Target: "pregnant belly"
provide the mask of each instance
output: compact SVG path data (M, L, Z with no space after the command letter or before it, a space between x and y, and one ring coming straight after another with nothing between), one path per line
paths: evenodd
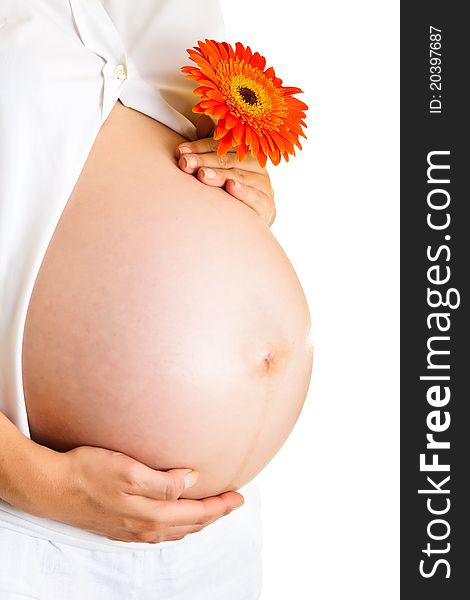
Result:
M201 497L239 488L249 482L278 451L294 426L308 392L312 363L309 311L300 283L282 248L254 211L217 188L210 188L177 168L173 152L183 138L156 121L118 102L102 127L47 249L30 299L23 341L23 374L25 398L32 439L61 452L83 444L120 451L156 469L187 467L200 470L200 481L184 496Z

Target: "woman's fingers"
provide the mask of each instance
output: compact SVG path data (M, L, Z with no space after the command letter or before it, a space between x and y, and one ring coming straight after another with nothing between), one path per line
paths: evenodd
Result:
M199 500L185 499L180 499L172 501L155 503L148 499L142 499L148 501L146 503L145 514L150 518L154 517L157 524L174 527L177 526L205 526L228 514L233 510L240 507L244 503L243 496L235 492L227 492L223 494Z
M153 499L166 501L175 500L181 495L186 488L191 487L196 483L199 477L199 473L195 470L183 469L174 469L167 471L159 471L151 468L137 461L130 464L126 493L130 495L141 496Z
M221 495L199 500L180 499L174 502L169 502L159 507L159 520L176 525L201 525L205 526L226 515L243 504L243 497L239 494L235 492L229 492Z
M198 179L205 184L218 187L223 187L231 195L244 203L254 210L266 223L270 227L274 221L276 214L273 190L269 179L263 175L239 169L222 169L200 168L197 174Z
M176 155L177 159L186 154L198 154L203 153L216 152L218 147L219 141L215 140L211 137L200 139L194 141L187 141L180 144L176 149ZM231 148L228 153L235 153L237 149Z
M267 194L272 194L273 192L269 176L266 169L261 168L257 161L252 162L248 159L242 162L238 161L236 154L227 154L220 157L215 153L208 153L197 155L191 154L182 156L178 162L178 166L185 172L189 174L197 174L198 179L210 185L222 187L228 179L256 187Z
M182 154L178 161L178 166L187 173L193 174L198 168L205 167L226 169L239 167L246 171L254 172L263 174L267 173L266 169L260 166L256 158L248 155L244 161L239 161L235 152L231 151L221 156L217 155L216 151L217 145L214 150L207 149L201 150L194 149L190 152ZM207 140L199 140L199 142L205 142ZM193 142L193 144L197 144L198 142Z
M259 165L258 161L249 154L244 161L239 161L234 148L222 156L217 155L218 142L211 138L207 138L191 142L184 142L177 149L178 166L182 171L195 176L204 184L223 188L235 198L243 202L255 211L270 228L276 215L273 190L267 170Z
M271 195L273 192L269 178L263 174L251 172L236 168L228 169L211 168L206 167L198 169L197 178L205 184L218 187L224 187L229 180L240 183L241 185L253 187L267 195Z
M226 191L233 196L244 203L251 208L264 220L268 227L271 227L276 217L276 211L273 196L260 191L254 187L247 185L241 184L237 181L232 180L228 180L225 187Z

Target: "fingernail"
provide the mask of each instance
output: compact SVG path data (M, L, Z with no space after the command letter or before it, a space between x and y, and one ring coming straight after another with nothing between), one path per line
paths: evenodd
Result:
M198 481L199 477L199 472L194 470L193 470L184 477L184 485L185 489L194 486L197 481Z
M197 161L195 157L193 156L189 156L184 158L186 168L193 168L197 167Z
M184 154L190 153L191 149L189 147L185 146L182 146L177 148L178 154L178 158L179 158Z
M240 191L241 189L241 184L237 181L233 180L233 186L236 191Z
M206 169L202 169L202 173L204 178L209 179L214 179L216 176L216 172L213 170L209 168L204 168Z
M244 505L244 501L243 503L233 508L232 510L236 510L240 508Z

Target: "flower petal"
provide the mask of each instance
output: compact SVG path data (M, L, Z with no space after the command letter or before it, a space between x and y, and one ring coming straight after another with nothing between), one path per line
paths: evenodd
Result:
M267 157L264 153L260 151L257 155L257 158L260 165L263 169L266 165L267 159Z
M270 152L269 145L265 136L263 135L264 136L260 136L259 140L260 146L263 152L267 155L269 155L269 150Z
M266 59L263 57L257 52L255 52L250 62L252 65L263 71L266 65Z
M255 156L258 154L259 150L259 137L255 134L253 134L251 143L252 155Z
M240 122L242 121L238 121L238 122L233 129L233 138L236 144L237 144L241 143L242 139L244 136L244 132L245 128L243 123Z
M221 60L223 57L221 56L220 49L224 47L220 45L219 44L219 43L214 40L210 39L206 39L206 44L209 49L210 47L209 55L214 57L217 61Z
M245 143L248 147L249 146L251 145L252 135L252 130L250 126L251 125L246 124L245 127Z
M234 115L230 112L226 115L225 121L225 125L227 129L230 129L234 127L239 123L239 118Z
M210 99L204 99L200 102L200 106L203 108L207 108L217 106L221 105L220 104L220 102L209 98Z
M206 95L209 90L213 88L211 88L206 86L202 86L195 88L193 91L194 94L199 95Z
M224 103L226 100L226 99L222 93L218 90L211 90L207 92L208 99L209 98L214 99Z
M230 130L219 142L218 149L217 147L217 152L218 156L220 156L224 154L230 150L233 146L232 141L232 134Z
M219 106L214 109L214 116L218 119L219 119L226 116L226 114L230 111L229 107L224 104L219 104Z
M285 151L290 151L292 154L293 148L293 144L283 137L277 132L273 131L270 132L270 133L273 139L281 150L282 151L287 150Z
M245 51L245 47L239 42L236 42L235 49L236 47L235 53L236 55L240 60L244 58Z
M229 60L231 57L232 59L235 57L235 53L233 48L230 44L226 42L222 42L222 43L226 49L229 56Z
M224 119L220 119L217 124L215 129L213 135L214 140L218 140L222 138L226 135L228 131L225 125L225 123Z
M269 67L264 73L265 77L269 78L270 79L274 79L275 77L275 72L273 68L274 67Z
M244 161L247 155L248 151L248 147L244 144L243 143L238 146L237 147L237 157L239 161Z
M300 88L292 87L283 87L283 94L286 95L290 95L298 93L303 93L301 89Z
M250 64L253 54L251 49L248 45L245 50L244 57L245 63L246 63Z
M274 165L278 165L280 163L281 159L281 154L280 149L276 147L274 153L271 154L270 157Z
M218 43L218 49L222 60L228 60L230 57L229 53L227 49L226 44L222 43Z

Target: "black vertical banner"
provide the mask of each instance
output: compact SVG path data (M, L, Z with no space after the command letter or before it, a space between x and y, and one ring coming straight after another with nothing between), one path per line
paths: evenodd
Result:
M470 597L470 392L469 314L470 242L470 136L468 83L470 75L469 24L464 12L468 7L466 2L423 0L401 3L401 318L401 599L454 600Z

